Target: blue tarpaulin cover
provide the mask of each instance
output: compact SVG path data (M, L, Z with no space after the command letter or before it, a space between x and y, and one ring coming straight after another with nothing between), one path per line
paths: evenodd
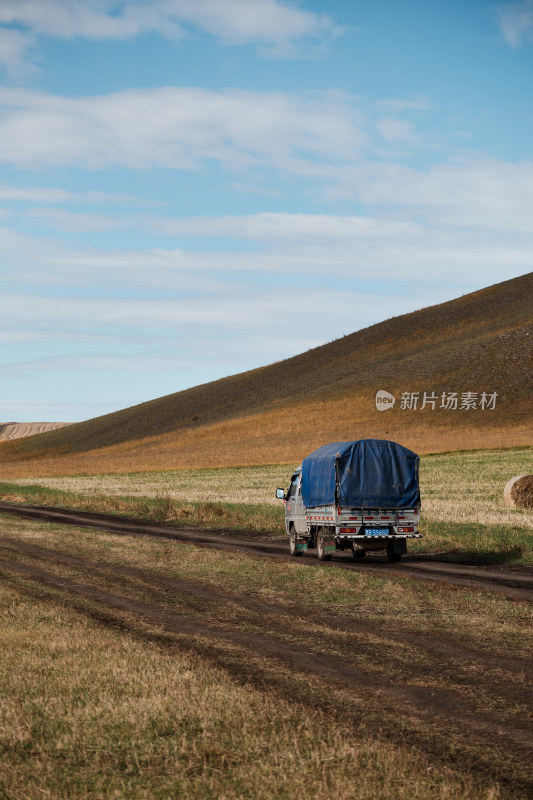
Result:
M390 441L373 439L365 439L357 441L329 443L310 454L302 463L302 493L304 506L311 507L336 503L340 506L375 508L414 507L419 501L419 459L418 455L399 444ZM338 477L338 495L336 498L336 473Z

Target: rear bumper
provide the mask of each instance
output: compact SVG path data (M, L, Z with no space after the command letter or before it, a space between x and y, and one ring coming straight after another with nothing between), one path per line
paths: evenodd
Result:
M416 533L404 533L368 536L364 534L340 533L336 533L335 538L341 540L361 540L369 542L379 540L395 540L399 539L422 538L424 534Z

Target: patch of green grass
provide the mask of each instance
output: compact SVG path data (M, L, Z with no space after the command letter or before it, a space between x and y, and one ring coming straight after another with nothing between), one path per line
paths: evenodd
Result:
M81 495L74 492L48 488L38 485L20 485L0 482L0 500L7 502L18 502L33 505L42 505L130 516L135 518L168 523L180 527L207 527L216 530L252 531L270 536L284 536L283 505L233 503L208 501L200 502L177 501L165 494L153 497L125 497L101 494Z
M456 561L480 564L500 564L533 565L533 533L520 527L497 524L464 523L446 522L432 520L426 521L422 520L420 531L426 537L421 540L414 540L409 543L409 551L414 554L425 554Z

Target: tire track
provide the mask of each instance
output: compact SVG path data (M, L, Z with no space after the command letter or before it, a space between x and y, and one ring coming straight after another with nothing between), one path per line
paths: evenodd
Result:
M494 668L522 675L531 670L531 662L527 659L500 656L486 651L470 648L452 641L444 641L441 635L438 639L431 635L426 635L387 626L377 618L367 619L335 613L326 614L321 611L299 605L285 605L275 604L211 586L181 578L173 578L153 573L141 568L100 561L92 561L84 557L71 554L8 537L0 537L0 548L11 553L32 556L40 560L94 572L136 579L151 586L213 603L228 603L261 615L269 614L275 617L286 616L308 621L336 632L366 634L418 648L435 657L443 657L460 662L474 663L481 668Z
M314 649L311 640L303 649L293 641L255 632L246 631L177 613L160 606L132 599L91 584L79 582L24 563L0 560L0 574L15 573L32 582L92 601L106 610L125 612L170 633L212 639L243 648L251 654L276 662L303 675L311 675L335 684L342 683L347 687L352 687L356 694L364 693L373 696L386 706L399 706L416 712L418 717L432 720L436 717L450 726L456 726L459 706L460 710L461 727L469 727L469 737L476 737L480 743L487 741L487 736L492 735L495 727L495 714L476 709L462 697L458 698L452 689L447 687L423 686L415 684L398 684L397 680L363 670L343 655L320 652ZM531 755L533 751L533 737L530 722L524 718L497 716L498 745Z

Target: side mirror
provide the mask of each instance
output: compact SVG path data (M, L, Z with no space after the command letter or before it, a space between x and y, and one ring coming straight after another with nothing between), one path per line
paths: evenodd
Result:
M277 488L276 491L276 498L279 499L284 500L285 498L285 492L283 488Z

